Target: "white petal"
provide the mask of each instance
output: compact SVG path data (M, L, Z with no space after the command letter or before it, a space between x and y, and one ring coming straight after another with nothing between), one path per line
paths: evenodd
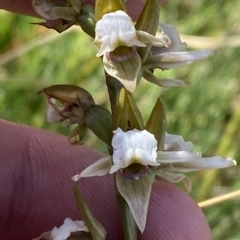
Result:
M216 157L202 158L196 158L191 161L183 163L178 163L172 164L171 171L188 172L192 171L196 171L210 169L227 168L225 167L233 166L237 164L235 160L231 159L227 159L219 156L214 156Z
M215 50L196 50L198 51L180 52L171 52L159 54L161 57L162 62L171 63L191 62L204 59L207 58L216 52Z
M153 68L167 69L172 68L180 67L191 63L196 61L205 59L216 53L216 50L197 50L199 51L181 52L167 52L154 55L148 58L144 64L144 66L148 68L148 69Z
M100 48L100 50L96 56L100 56L115 49L120 46L125 46L130 47L135 46L144 47L146 45L137 40L136 31L133 23L131 18L123 11L119 11L113 12L103 15L102 19L97 22L95 30L96 33L95 42Z
M186 176L183 174L172 173L168 172L163 172L165 173L157 173L157 177L163 178L164 179L168 181L168 182L175 183L183 182L184 185L188 193L189 192L190 192L192 188L191 180Z
M80 220L73 221L72 219L68 218L67 217L64 221L63 225L58 228L56 227L53 228L51 232L44 233L39 237L33 240L39 240L42 238L53 240L66 240L70 235L73 232L83 231L88 232L88 230L83 221L78 221Z
M198 153L192 153L185 151L158 151L157 154L157 162L161 163L159 164L176 163L182 163L191 161L194 159L201 159L201 155Z
M59 110L56 110L53 106L53 105L49 104L48 103L47 114L47 121L50 123L55 123L63 121L65 118L61 115ZM54 102L55 104L55 99L50 100L48 101L52 101L54 105Z
M185 142L182 136L178 135L174 135L166 133L165 132L164 149L164 150L171 151L182 151L193 152L194 146L192 143L193 142Z
M161 23L159 24L161 28L165 35L166 35L170 38L171 42L171 45L167 48L165 47L161 48L161 53L164 52L181 52L185 51L186 45L186 43L183 43L181 40L177 30L175 26L173 25L165 24Z
M186 87L187 85L185 81L177 79L169 79L157 78L155 84L157 83L157 85L164 87Z
M85 169L79 174L76 175L72 177L72 180L76 182L77 181L81 178L84 177L99 176L103 176L107 174L109 172L112 165L112 158L108 156L109 157L105 157L98 160L91 165Z
M54 227L51 233L52 239L55 240L64 240L68 238L72 232L74 232L83 231L88 232L88 230L83 221L77 221L79 220L73 221L72 219L68 218L66 218L63 225L60 228Z
M113 155L113 159L114 165L111 169L111 173L118 170L118 169L128 167L130 164L137 163L144 165L158 166L159 165L156 161L157 142L153 134L150 133L145 130L141 131L136 129L124 132L119 128L114 131L114 136L112 140L112 145L114 149Z
M165 42L163 38L157 37L154 36L144 31L136 31L138 38L141 42L148 43L150 43L156 46L167 46L167 42ZM145 43L144 45L146 46Z
M188 85L184 82L184 81L176 79L164 79L156 77L150 70L146 69L143 72L143 78L144 78L148 81L161 87L184 87Z
M120 165L112 165L110 170L109 173L110 174L112 174L116 172L122 168Z

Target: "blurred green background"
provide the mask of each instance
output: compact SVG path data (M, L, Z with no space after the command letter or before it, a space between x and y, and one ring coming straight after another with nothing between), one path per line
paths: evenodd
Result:
M240 20L240 0L225 1L205 0L196 1L190 0L173 0L164 4L161 11L161 22L175 24L182 35L182 40L188 42L188 50L200 48L220 48L219 53L207 60L195 63L188 66L157 73L161 76L186 80L190 86L182 89L176 88L165 90L159 88L143 80L134 94L146 120L157 97L161 95L165 103L167 114L167 132L182 135L185 139L194 143L197 151L201 151L204 156L219 155L226 157L233 157L240 163ZM0 118L45 129L67 135L72 131L58 124L50 124L46 122L46 102L43 96L36 93L43 88L55 84L73 84L83 87L91 93L98 104L108 105L108 96L100 59L95 56L97 50L92 40L76 28L61 34L30 23L40 20L0 11L0 19L1 23L0 32ZM204 171L189 174L193 183L193 191L190 193L196 201L200 201L239 189L240 183L238 166L219 171ZM215 240L233 240L240 239L240 198L202 209L208 218ZM106 152L104 145L89 131L82 137L86 143L102 151Z

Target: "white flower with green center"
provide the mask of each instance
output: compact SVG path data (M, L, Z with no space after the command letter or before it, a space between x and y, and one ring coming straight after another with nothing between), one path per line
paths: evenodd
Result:
M141 131L135 129L125 132L124 132L119 128L114 131L114 135L112 140L113 152L112 156L105 157L100 159L91 165L87 168L80 174L76 175L72 178L74 181L78 181L82 177L98 176L102 176L108 173L112 174L121 169L126 168L133 164L139 164L145 166L159 166L160 164L156 161L157 155L157 142L153 135L145 130Z
M114 135L112 141L113 151L113 155L102 158L97 161L88 167L79 174L72 177L72 179L77 182L81 177L102 176L108 173L112 174L121 169L125 169L133 164L137 164L147 166L157 166L159 173L164 177L165 172L173 172L174 179L173 182L176 182L175 176L175 172L185 172L196 171L206 169L213 169L229 167L229 166L236 165L236 161L232 159L228 159L218 156L206 158L202 157L201 153L193 153L193 144L190 142L185 142L181 136L177 135L165 134L164 151L157 151L157 142L153 135L145 130L141 131L136 129L124 132L119 128L114 131Z

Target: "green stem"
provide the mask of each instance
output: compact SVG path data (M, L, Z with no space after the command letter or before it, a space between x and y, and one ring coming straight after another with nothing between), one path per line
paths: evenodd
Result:
M216 152L216 155L224 156L228 155L232 145L234 145L235 139L240 130L240 110L239 106L236 106L234 110L234 111L233 115L226 128L225 133L223 136L219 146ZM220 170L212 170L207 172L204 176L204 180L205 179L196 197L197 201L202 201L208 198L213 187L217 179L220 172Z
M137 240L138 238L138 229L134 219L131 211L128 205L124 199L118 191L116 186L118 203L119 203L121 215L122 223L124 234L124 240ZM116 129L117 127L117 110L119 110L119 98L120 92L123 86L118 80L111 76L106 73L106 83L108 88L109 96L111 107L113 123L113 128Z
M123 86L118 80L111 76L106 73L106 83L108 88L109 96L111 107L113 123L114 129L116 129L116 123L117 119L116 118L117 114L116 113L117 107L119 104L119 97L120 91Z
M122 222L124 233L124 240L137 240L138 238L138 229L132 214L130 209L128 205L119 192L117 197L119 205L120 205L121 215Z

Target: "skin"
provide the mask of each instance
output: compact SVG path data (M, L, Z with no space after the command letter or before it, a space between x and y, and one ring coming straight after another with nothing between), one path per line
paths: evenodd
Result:
M27 240L38 236L42 233L50 230L55 226L60 226L65 218L69 217L75 220L81 218L71 190L73 184L71 177L81 171L103 155L85 145L79 146L70 146L65 137L49 132L10 122L0 119L0 144L1 148L0 155L1 166L0 171L0 233L1 239L10 240ZM141 240L206 240L212 239L210 228L201 210L190 196L173 185L163 182L156 182L153 186L149 207L148 219L145 231L140 237ZM82 179L78 184L97 219L101 222L108 232L108 240L123 240L118 204L115 200L115 190L112 174L107 176ZM0 8L18 13L35 16L29 0L1 0ZM129 7L135 11L136 17L142 6L136 1Z

